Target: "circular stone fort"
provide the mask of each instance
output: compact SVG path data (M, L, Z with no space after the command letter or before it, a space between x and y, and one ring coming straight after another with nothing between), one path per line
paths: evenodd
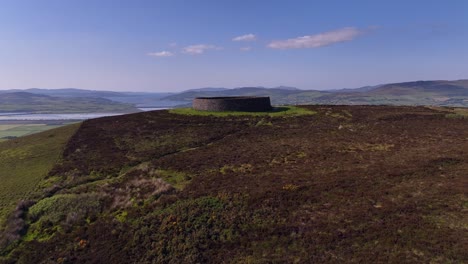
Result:
M240 96L235 97L199 97L194 99L192 105L193 109L197 110L208 111L233 111L254 112L258 112L271 111L272 109L269 97L258 97Z

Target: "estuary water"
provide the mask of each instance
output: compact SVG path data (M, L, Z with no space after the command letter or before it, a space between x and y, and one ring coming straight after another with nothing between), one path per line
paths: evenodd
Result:
M124 113L86 113L64 114L42 114L11 112L13 113L0 113L0 121L28 121L51 120L84 120L102 117L109 116L116 116L126 114ZM143 111L163 110L169 108L138 108Z

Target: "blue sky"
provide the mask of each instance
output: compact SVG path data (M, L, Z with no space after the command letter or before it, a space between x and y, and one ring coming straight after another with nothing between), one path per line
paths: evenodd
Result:
M201 87L277 86L284 85L308 89L336 89L403 81L445 79L468 79L468 0L423 1L414 0L370 1L333 1L203 0L169 0L165 1L121 0L0 0L0 89L27 88L56 88L71 87L87 89L127 91L176 91Z

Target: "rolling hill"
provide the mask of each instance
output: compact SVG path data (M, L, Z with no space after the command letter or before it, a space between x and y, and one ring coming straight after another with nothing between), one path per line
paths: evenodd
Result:
M116 112L123 113L140 111L132 105L113 101L104 98L84 97L57 97L40 94L37 94L25 92L12 92L8 93L0 93L0 112L24 112L47 113L77 113L100 112Z
M0 90L0 97L8 93L15 93L22 92L39 95L45 95L55 97L60 97L69 99L72 98L100 98L122 103L129 104L139 107L172 107L185 103L176 101L162 100L161 99L172 94L167 92L162 93L160 92L124 92L106 91L90 90L71 88L53 89L33 88L21 90L20 89Z
M191 90L177 94L171 95L164 98L166 100L171 100L184 101L190 104L194 97L207 97L230 96L269 96L271 99L273 104L280 105L302 103L306 102L300 99L307 98L307 100L329 93L324 91L304 90L285 88L287 89L279 88L248 87L242 87L240 88L228 89L224 90L208 91Z
M15 196L1 196L10 204L19 198L16 208L10 207L0 211L5 221L0 229L0 263L364 263L466 263L468 259L466 252L467 206L466 173L468 169L468 111L462 108L383 106L317 106L302 106L304 115L200 115L191 111L187 115L178 110L146 112L84 121L79 127L45 132L26 138L0 143L0 182L8 177L10 186L20 186L27 178L5 176L3 172L12 166L19 170L26 163L35 164L36 153L48 153L47 145L58 159L47 166L48 173L30 177L36 187L16 190ZM43 139L50 143L35 147ZM10 148L15 144L22 147L17 150Z
M123 96L123 94L118 92L108 91L103 91L89 90L73 88L50 89L36 88L31 88L27 89L13 89L0 91L0 94L5 93L23 92L42 95L46 95L56 97L77 97L98 98L103 98L115 96Z
M294 87L280 86L272 88L256 87L243 87L231 89L223 88L201 88L191 89L178 93L130 92L96 91L71 88L59 89L41 89L35 88L23 90L10 90L0 91L0 98L9 93L25 93L55 97L59 97L63 100L85 97L89 100L105 99L126 104L130 104L139 107L168 107L166 108L189 106L194 97L225 96L270 96L273 104L280 105L321 104L346 105L426 105L468 107L468 80L448 81L438 80L440 81L420 81L377 85L351 89L325 90L302 90ZM109 102L103 101L96 104L109 105ZM26 100L23 104L29 104Z
M311 90L303 90L279 87L275 88L245 87L225 90L207 91L188 91L173 95L169 95L164 99L171 100L185 101L189 104L194 97L217 96L270 96L273 104L279 105L310 104L360 105L425 105L448 106L468 106L468 80L459 80L457 81L420 81L369 86L353 89L347 89L323 91Z

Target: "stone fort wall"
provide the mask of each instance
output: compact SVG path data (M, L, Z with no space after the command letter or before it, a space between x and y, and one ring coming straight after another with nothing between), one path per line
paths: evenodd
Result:
M210 111L236 111L255 112L268 111L272 110L271 102L269 97L197 97L193 101L192 107L197 110Z

